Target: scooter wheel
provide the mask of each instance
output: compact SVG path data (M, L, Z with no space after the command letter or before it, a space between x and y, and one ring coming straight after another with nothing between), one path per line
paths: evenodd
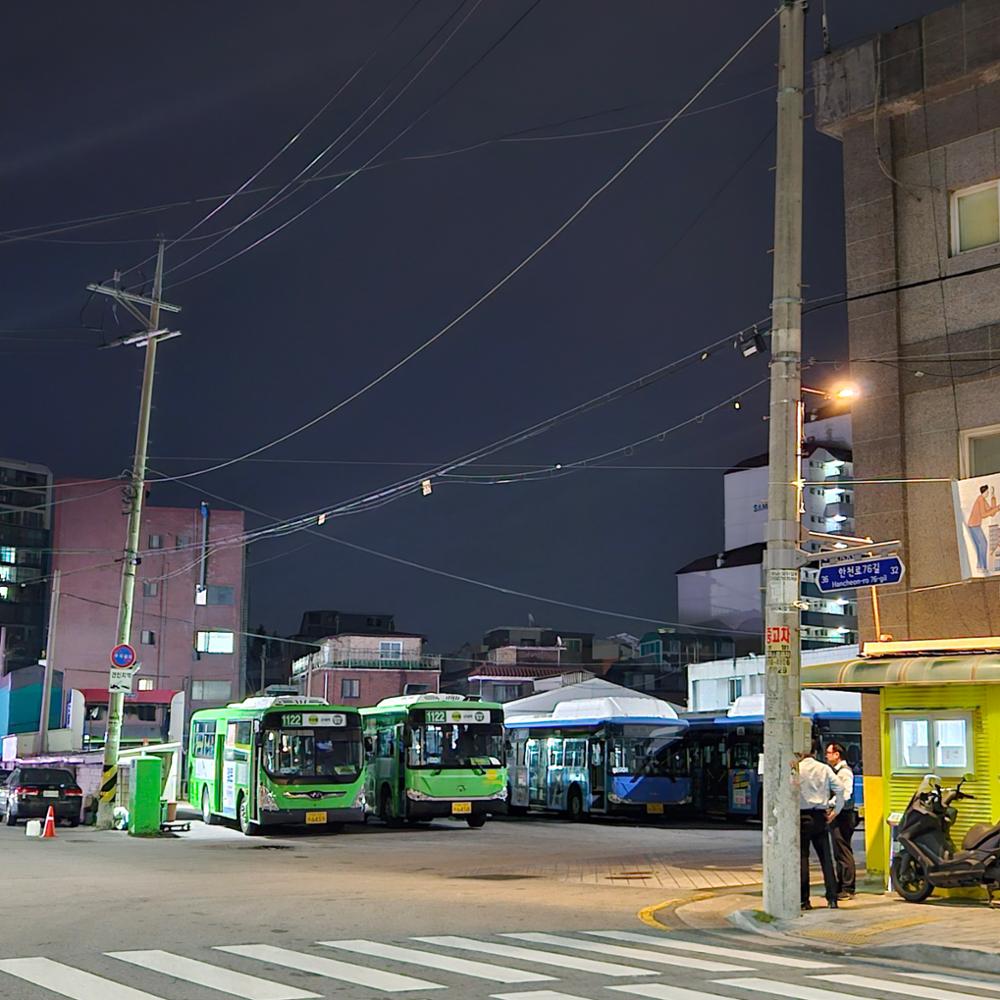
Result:
M906 901L915 903L925 901L933 892L933 886L928 879L926 867L918 860L905 851L896 856L892 863L891 872L893 886L898 895Z

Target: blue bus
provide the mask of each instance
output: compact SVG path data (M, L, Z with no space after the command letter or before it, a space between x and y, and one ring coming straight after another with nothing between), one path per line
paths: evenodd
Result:
M651 715L622 713L614 707L576 702L569 703L577 712L541 717L517 717L504 721L508 739L508 813L516 815L532 810L558 811L574 821L589 815L663 816L671 808L690 801L691 781L686 754L676 756L671 750L689 725L674 714L651 714L660 707L671 708L663 702L650 706Z

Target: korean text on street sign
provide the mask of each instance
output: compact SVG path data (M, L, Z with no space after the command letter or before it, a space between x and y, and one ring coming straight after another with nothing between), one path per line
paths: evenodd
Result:
M110 654L111 666L123 669L129 668L135 663L136 655L134 648L127 644L120 644L113 647Z
M134 667L127 668L112 668L110 672L108 688L109 692L116 692L131 693L133 689L133 679L138 671Z
M905 567L897 555L820 567L817 583L820 592L827 593L857 588L898 584L904 576Z

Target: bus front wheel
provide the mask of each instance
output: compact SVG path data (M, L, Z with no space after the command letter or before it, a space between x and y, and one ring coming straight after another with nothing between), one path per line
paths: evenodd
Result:
M211 807L209 792L206 786L202 793L201 802L202 820L207 825L216 825L217 819L213 813Z
M471 815L466 818L467 825L473 829L478 829L483 827L486 822L486 815Z
M237 808L239 825L241 832L246 836L254 836L258 831L258 825L252 821L249 812L249 807L247 795L241 795L239 799Z

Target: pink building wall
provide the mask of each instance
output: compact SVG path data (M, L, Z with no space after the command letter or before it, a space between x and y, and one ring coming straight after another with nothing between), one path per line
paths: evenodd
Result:
M196 591L200 581L202 520L199 508L155 507L146 502L143 514L131 639L142 665L137 678L152 682L152 688L185 691L188 711L240 698L244 649L244 548L242 544L218 545L243 533L243 512L210 508L206 584L234 588L232 605L196 605ZM54 489L53 569L62 570L55 648L54 665L65 673L65 689L106 687L110 652L116 637L122 551L127 523L120 484L78 482L68 485L57 482ZM233 653L195 653L195 638L198 630L233 632ZM229 696L196 699L192 681L228 681ZM143 580L156 584L156 595L144 595ZM161 536L162 549L150 549L151 535ZM142 632L154 632L153 644L142 643Z
M296 679L300 691L304 694L325 697L329 703L352 705L359 707L373 706L385 698L402 695L407 684L426 684L429 691L439 692L440 670L373 668L327 668L313 670L311 677L307 674ZM343 698L343 680L358 680L359 694L357 698Z

